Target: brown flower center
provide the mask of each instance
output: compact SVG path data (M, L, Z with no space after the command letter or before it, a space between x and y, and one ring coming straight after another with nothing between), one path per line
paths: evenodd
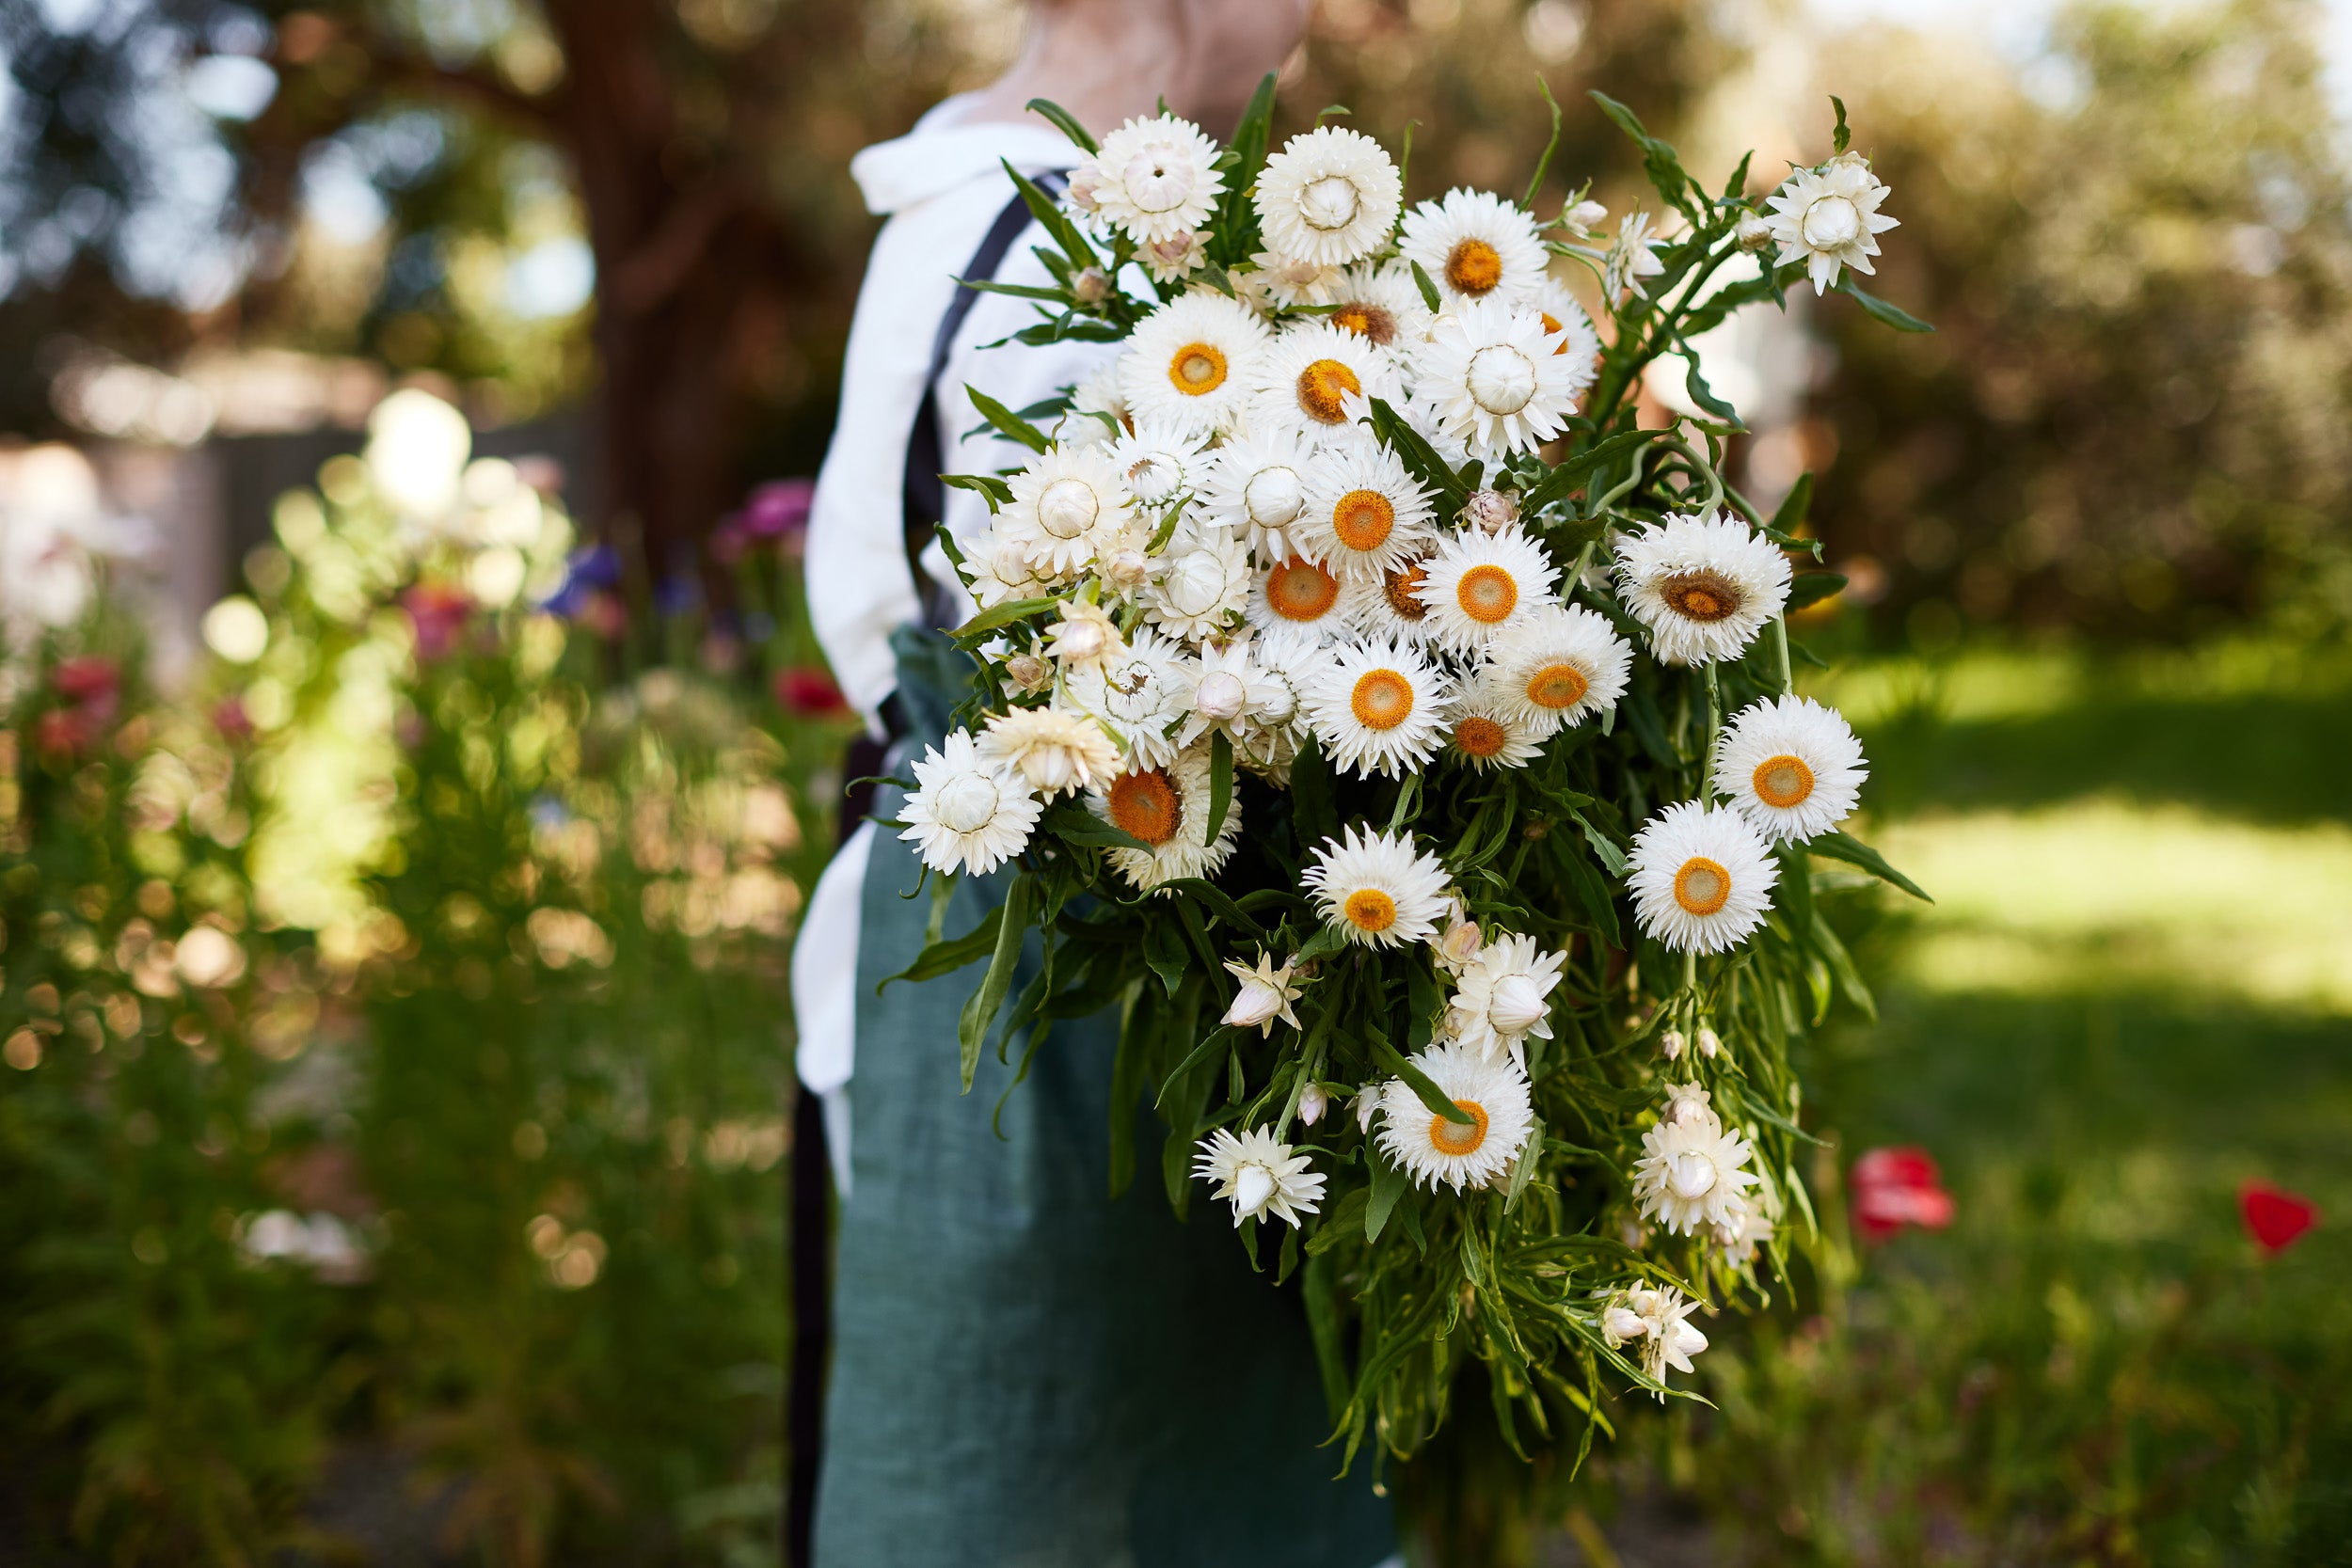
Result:
M1414 709L1414 691L1409 682L1396 671L1377 668L1359 677L1352 691L1351 707L1358 721L1369 728L1386 732L1405 721Z
M1731 880L1725 868L1713 860L1704 857L1692 857L1684 863L1675 876L1674 892L1675 899L1684 911L1695 916L1711 916L1724 907L1731 890Z
M1350 302L1341 306L1329 317L1332 323L1380 346L1389 346L1396 338L1397 325L1394 315L1385 308L1363 302Z
M1379 491L1359 488L1343 495L1333 508L1332 520L1335 536L1347 548L1363 553L1376 549L1388 540L1393 529L1396 515L1393 503Z
M1783 754L1768 758L1755 768L1751 779L1757 797L1768 805L1776 808L1793 807L1807 799L1815 788L1815 776L1805 762L1797 756Z
M1716 623L1738 613L1745 598L1738 585L1711 568L1670 575L1660 585L1659 593L1672 610L1682 618L1702 623Z
M1501 723L1486 716L1471 715L1459 720L1454 736L1456 747L1466 755L1482 760L1497 757L1507 745L1507 733Z
M1297 404L1302 411L1321 424L1335 425L1345 421L1345 398L1361 392L1361 384L1354 372L1346 365L1335 359L1325 358L1313 361L1298 374L1295 388Z
M1383 574L1382 596L1391 610L1401 618L1409 622L1420 622L1429 611L1417 594L1426 576L1424 566L1419 563Z
M1189 396L1200 396L1215 390L1228 379L1229 368L1225 356L1215 345L1196 341L1181 346L1170 357L1168 379L1178 391Z

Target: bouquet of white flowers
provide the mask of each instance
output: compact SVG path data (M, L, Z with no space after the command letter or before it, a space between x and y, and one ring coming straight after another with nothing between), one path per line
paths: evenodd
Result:
M1787 613L1838 589L1801 529L1805 483L1767 520L1720 473L1739 417L1702 378L1692 337L1808 279L1905 330L1922 325L1854 287L1893 220L1837 110L1836 156L1755 198L1743 165L1710 197L1623 105L1595 97L1638 145L1668 218L1608 215L1580 189L1540 219L1549 148L1522 202L1464 189L1405 210L1402 169L1373 137L1324 123L1269 152L1270 78L1225 148L1172 115L1129 121L1101 142L1041 102L1086 153L1060 201L1012 175L1050 237L1051 288L979 284L1037 300L1041 319L1017 340L1123 342L1110 372L1017 412L972 393L986 423L1036 453L1020 470L949 478L992 503L985 533L943 542L982 609L953 635L977 666L960 727L917 761L898 828L938 877L932 940L908 975L988 965L961 1019L962 1072L1064 1019L1116 1006L1122 1019L1109 1130L1115 1184L1133 1178L1136 1104L1147 1095L1170 1127L1162 1173L1180 1211L1195 1179L1227 1205L1253 1259L1278 1225L1279 1275L1300 1272L1331 1403L1351 1456L1367 1436L1405 1455L1437 1430L1465 1357L1484 1361L1505 1438L1581 1419L1586 1446L1612 1373L1655 1394L1708 1343L1691 1315L1760 1285L1814 1221L1795 1164L1801 1101L1788 1049L1842 994L1869 1006L1845 949L1814 907L1812 855L1911 885L1842 832L1866 768L1841 716L1793 690ZM1642 429L1633 404L1645 366L1679 352L1699 418ZM942 932L949 878L1015 867L1003 905L971 932ZM1601 327L1563 277L1583 272Z

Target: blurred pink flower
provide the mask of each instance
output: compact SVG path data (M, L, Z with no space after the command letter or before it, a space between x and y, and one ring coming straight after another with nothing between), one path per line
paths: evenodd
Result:
M119 694L119 668L114 659L87 655L64 658L52 670L51 684L58 695L75 706L93 711L103 720L113 713Z
M2286 1249L2317 1223L2318 1210L2308 1198L2265 1182L2249 1181L2240 1188L2241 1218L2247 1232L2266 1254L2274 1256Z
M213 710L214 726L225 738L239 741L250 738L254 732L254 726L240 696L232 694L221 700Z
M814 482L803 477L765 483L753 491L741 511L739 527L749 540L775 540L786 554L798 554L805 534L814 493Z
M412 621L418 657L426 661L437 660L453 651L459 636L475 607L472 597L461 590L446 584L420 583L404 592L401 604Z
M1949 1225L1955 1212L1952 1197L1942 1188L1936 1162L1921 1148L1907 1146L1868 1150L1856 1162L1851 1173L1851 1212L1866 1240L1876 1243L1887 1240L1908 1225L1938 1230Z

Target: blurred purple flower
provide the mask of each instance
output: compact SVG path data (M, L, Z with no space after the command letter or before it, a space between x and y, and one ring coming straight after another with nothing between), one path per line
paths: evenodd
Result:
M691 572L679 571L665 578L655 593L653 605L658 614L673 616L687 614L698 608L702 601L701 583Z
M559 589L544 602L543 609L567 619L579 619L597 593L616 587L621 579L621 563L617 552L609 545L599 544L578 548L568 557L566 578Z
M786 553L798 554L807 529L814 491L814 482L804 477L769 483L755 489L747 499L741 515L740 527L750 540L775 540Z
M732 565L739 562L748 551L751 542L739 517L732 515L721 521L708 537L707 547L711 559L723 565Z

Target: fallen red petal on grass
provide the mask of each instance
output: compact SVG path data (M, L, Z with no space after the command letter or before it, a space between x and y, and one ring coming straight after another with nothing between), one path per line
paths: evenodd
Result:
M2264 1182L2249 1181L2240 1188L2241 1217L2248 1234L2268 1254L2275 1255L2286 1249L2317 1223L2318 1212L2310 1199Z
M1956 1209L1950 1195L1941 1187L1939 1170L1932 1157L1920 1148L1906 1146L1869 1150L1857 1160L1850 1175L1851 1215L1867 1242L1883 1242L1908 1226L1938 1230L1950 1225Z

